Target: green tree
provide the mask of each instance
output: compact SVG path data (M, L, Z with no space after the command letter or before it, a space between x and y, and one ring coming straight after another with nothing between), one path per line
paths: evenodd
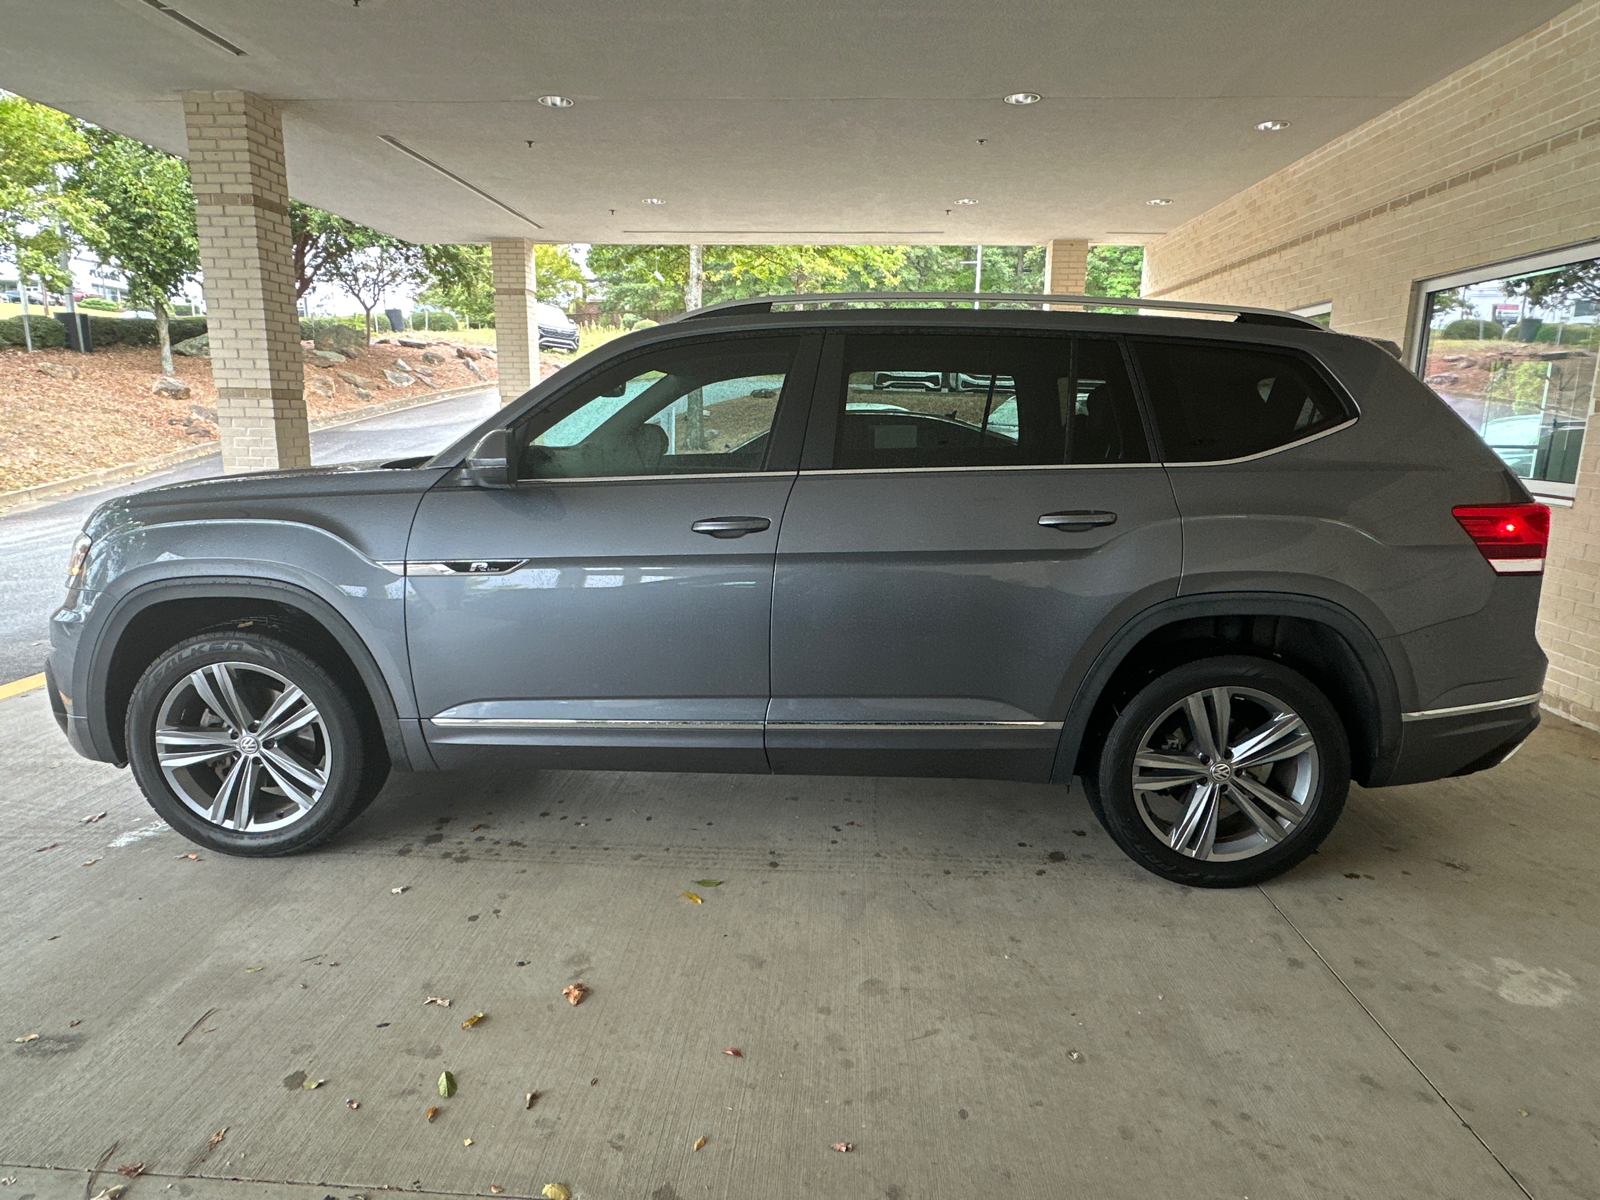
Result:
M298 302L317 282L331 282L330 268L336 263L352 254L357 244L369 231L362 226L315 207L291 200L290 209L293 267L295 278L295 297Z
M69 167L89 153L88 141L76 123L64 114L13 95L0 94L0 246L9 251L17 268L23 303L23 323L27 349L34 348L26 301L28 279L37 278L48 287L70 286L70 278L60 265L61 251L67 248L72 237L88 240L95 232L100 208L93 200L67 186Z
M897 287L905 255L905 247L786 245L709 245L702 248L702 301L707 304L753 295L790 292L882 290ZM687 245L593 245L586 258L606 311L663 314L683 311L689 277L690 255Z
M443 244L424 247L422 275L427 287L418 297L418 301L451 311L473 325L492 326L495 320L490 248L474 244ZM572 246L539 244L534 247L536 298L564 309L584 296L589 284L573 254Z
M105 265L112 265L128 278L129 298L136 307L149 307L155 312L162 373L174 374L169 327L170 299L197 277L200 268L194 204L186 162L134 140L102 129L86 127L90 153L76 164L73 184L102 208L96 231L86 239Z
M364 310L366 339L370 345L373 327L372 312L387 293L409 283L419 283L425 281L424 248L361 226L353 226L349 234L349 251L326 263L323 269L328 280L342 288Z
M1101 245L1090 247L1088 258L1085 294L1112 297L1138 297L1141 293L1141 279L1144 250L1142 246Z

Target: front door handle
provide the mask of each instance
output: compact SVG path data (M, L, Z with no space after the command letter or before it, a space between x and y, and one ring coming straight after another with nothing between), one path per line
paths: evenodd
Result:
M763 532L771 527L770 519L762 517L738 516L702 519L695 522L690 526L693 532L705 534L720 539L737 538L752 533Z
M1118 517L1114 512L1094 510L1071 510L1044 514L1038 518L1038 524L1043 527L1058 529L1067 532L1086 532L1093 528L1113 525Z

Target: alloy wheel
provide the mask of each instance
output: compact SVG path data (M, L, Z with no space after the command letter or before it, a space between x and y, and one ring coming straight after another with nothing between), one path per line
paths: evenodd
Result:
M258 664L233 661L211 663L196 669L172 686L159 708L153 736L157 761L168 784L191 811L219 828L251 834L281 829L304 819L321 799L335 765L326 721L306 693L285 676Z
M1214 862L1244 859L1267 852L1290 837L1305 824L1315 806L1320 762L1317 744L1305 720L1286 703L1264 691L1243 687L1215 687L1191 694L1170 707L1146 729L1138 743L1132 770L1133 800L1144 823L1168 849L1190 858Z

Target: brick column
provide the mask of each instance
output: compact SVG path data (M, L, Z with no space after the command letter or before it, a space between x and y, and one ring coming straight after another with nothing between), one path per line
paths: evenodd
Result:
M538 381L538 330L535 309L534 242L518 238L491 238L490 242L496 325L497 375L501 402L506 405L520 396Z
M278 110L257 96L240 91L183 93L193 191L224 467L227 472L310 466L309 432L303 390L303 358L293 290L292 256L281 120Z
M1065 295L1083 295L1086 287L1088 244L1087 240L1053 240L1046 243L1046 254L1044 274L1044 290L1046 294Z

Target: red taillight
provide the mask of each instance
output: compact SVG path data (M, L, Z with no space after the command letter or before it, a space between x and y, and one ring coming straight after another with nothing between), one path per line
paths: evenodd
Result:
M1492 568L1499 574L1539 574L1543 571L1549 532L1550 514L1547 506L1535 504L1507 504L1480 506L1460 506L1453 509L1453 515L1472 539Z

